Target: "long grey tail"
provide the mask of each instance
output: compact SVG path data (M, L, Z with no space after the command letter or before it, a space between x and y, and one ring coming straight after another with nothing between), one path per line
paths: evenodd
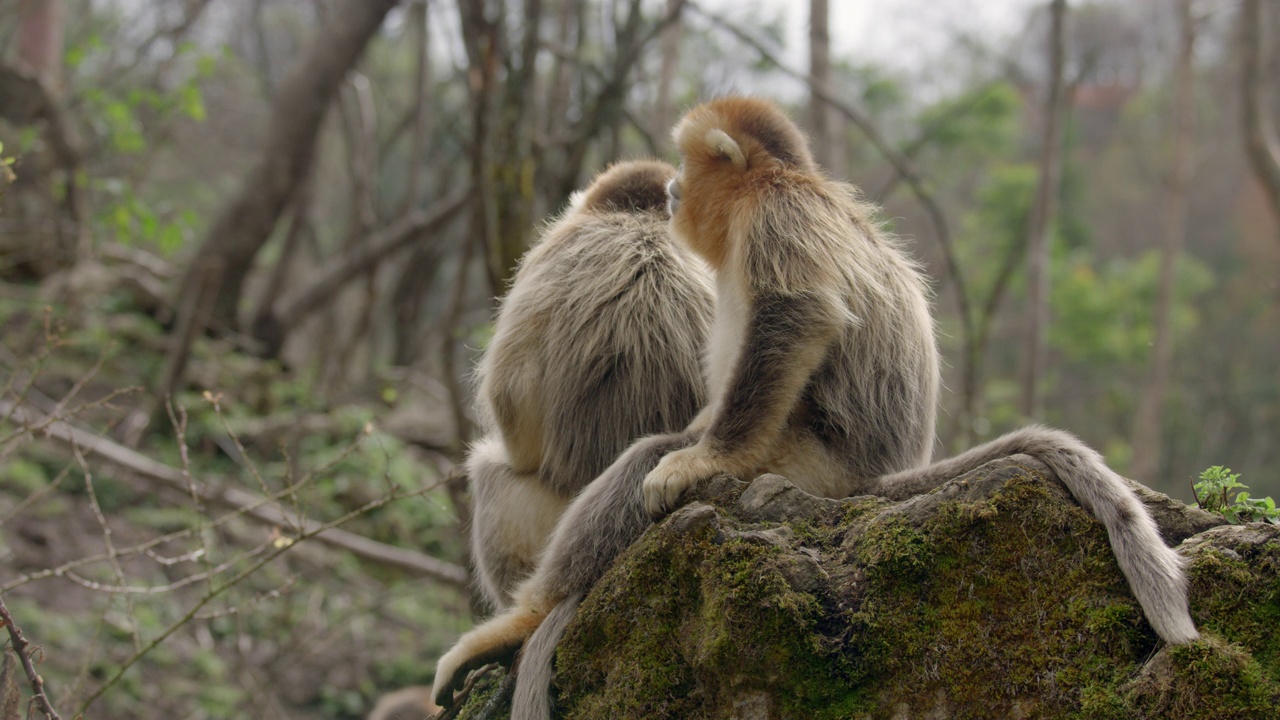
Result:
M551 611L540 626L525 643L521 652L513 698L511 720L551 720L551 703L550 692L553 675L554 652L567 627L575 616L583 595L579 593L566 597Z
M1165 545L1149 512L1121 477L1109 469L1100 455L1069 432L1040 426L1030 426L1010 433L959 455L924 468L892 474L879 479L880 493L897 498L927 492L940 484L993 460L1021 453L1031 455L1045 464L1058 476L1079 503L1105 526L1119 565L1151 625L1164 640L1173 644L1191 642L1199 637L1188 609L1187 586L1182 557Z

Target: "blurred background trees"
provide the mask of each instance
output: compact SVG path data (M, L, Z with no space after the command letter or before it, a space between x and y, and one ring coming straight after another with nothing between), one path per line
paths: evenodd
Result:
M468 374L517 259L572 191L613 160L649 154L673 160L668 131L682 110L702 98L731 91L764 94L785 103L809 131L825 168L863 188L933 276L947 383L938 456L1033 420L1068 428L1101 450L1115 468L1185 500L1202 468L1229 464L1257 495L1280 494L1280 142L1280 11L1263 0L1005 0L898 0L886 4L616 0L0 0L0 381L0 593L45 645L52 696L61 708L162 717L358 717L380 689L427 681L436 652L468 619L463 538L466 493L449 474L473 433ZM352 513L345 526L359 539L293 542ZM49 570L101 553L81 574ZM160 692L158 680L189 669L188 682ZM118 551L175 535L159 550ZM976 27L967 15L1000 18L999 27Z

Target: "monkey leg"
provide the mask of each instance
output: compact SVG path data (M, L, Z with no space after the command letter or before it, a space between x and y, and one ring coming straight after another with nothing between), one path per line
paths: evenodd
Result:
M669 452L691 445L697 439L695 434L683 433L641 438L582 491L563 514L533 574L516 588L510 608L462 636L452 649L441 658L437 666L433 695L438 704L448 705L470 671L492 661L510 656L541 624L544 618L567 597L586 593L619 554L653 524L642 502L641 483L646 474ZM538 657L535 664L550 663L550 657Z
M473 507L471 530L472 555L479 587L493 608L501 610L510 604L512 591L534 568L539 554L546 543L568 501L544 485L536 474L518 473L512 469L503 441L490 435L471 447L467 460L467 471L471 484Z

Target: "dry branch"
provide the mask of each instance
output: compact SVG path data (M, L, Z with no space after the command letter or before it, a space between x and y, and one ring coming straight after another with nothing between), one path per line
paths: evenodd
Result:
M189 484L182 471L154 460L124 446L58 419L50 421L36 413L0 399L0 413L11 413L16 422L27 425L42 424L42 435L63 445L75 447L156 484L189 496L194 490L200 500L236 510L251 518L271 526L296 528L303 535L315 534L315 539L331 546L351 552L365 559L425 576L454 587L465 588L470 580L466 568L411 550L382 543L351 532L338 529L323 529L323 524L253 493L232 487L215 488L206 483Z
M280 216L314 160L316 141L330 102L390 10L397 4L396 0L346 0L332 8L328 19L277 90L259 162L247 172L237 193L210 224L209 229L182 282L180 296L200 295L206 267L215 268L218 281L209 292L213 293L211 325L219 329L234 329L243 280L263 244L267 241Z
M29 642L25 638L20 627L16 624L4 603L0 597L0 625L4 626L9 634L12 645L18 656L33 692L35 702L40 711L50 720L61 720L60 716L54 710L45 692L43 679L36 671L31 659L32 650Z
M421 239L424 235L438 230L456 216L468 203L472 192L468 189L441 200L432 212L415 211L355 244L346 252L330 261L314 273L315 280L305 286L286 293L274 304L270 316L258 321L254 329L255 337L267 344L269 356L283 341L286 329L293 327L313 311L326 306L344 284L377 266L379 262L391 254Z

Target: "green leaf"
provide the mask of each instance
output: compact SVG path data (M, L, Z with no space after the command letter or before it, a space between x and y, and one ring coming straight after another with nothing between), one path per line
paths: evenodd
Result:
M194 83L182 86L179 90L178 102L181 112L191 119L200 122L206 120L206 111L200 90Z
M212 75L217 66L217 57L213 55L203 55L196 59L195 68L197 78L205 78Z

